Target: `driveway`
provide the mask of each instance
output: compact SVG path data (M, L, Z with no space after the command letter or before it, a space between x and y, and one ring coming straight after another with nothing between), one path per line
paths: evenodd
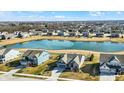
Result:
M19 69L20 71L20 67L17 67L17 68L5 73L1 75L0 76L0 81L35 81L40 79L33 79L29 78L17 77L13 76L13 74L17 72Z
M53 77L46 80L52 80L56 81L61 73L66 69L64 68L55 67L52 71L52 75L50 76Z

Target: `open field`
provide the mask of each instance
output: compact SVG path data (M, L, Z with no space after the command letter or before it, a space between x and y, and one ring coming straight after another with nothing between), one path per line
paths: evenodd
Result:
M18 71L17 73L31 74L38 75L51 76L51 71L55 66L55 62L57 61L58 55L54 54L53 53L51 59L47 61L42 64L38 65L40 66L34 67L30 67L24 68Z
M3 46L9 45L17 43L25 42L33 40L40 40L44 39L59 40L65 40L80 41L93 41L96 42L94 41L99 42L109 41L114 42L120 42L124 43L124 38L99 38L95 37L91 38L85 38L79 37L81 38L75 37L69 37L55 36L30 36L32 37L24 38L17 38L6 40L2 40L0 41L0 45Z

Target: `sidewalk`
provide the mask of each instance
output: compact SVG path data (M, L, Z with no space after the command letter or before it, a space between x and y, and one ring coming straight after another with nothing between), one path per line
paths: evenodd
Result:
M100 76L100 81L115 81L116 77L115 75L110 75L112 76Z

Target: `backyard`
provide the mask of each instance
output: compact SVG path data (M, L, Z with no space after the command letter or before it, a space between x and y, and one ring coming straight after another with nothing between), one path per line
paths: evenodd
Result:
M55 64L57 61L59 57L59 55L57 54L52 54L51 58L49 58L51 59L47 61L42 64L38 65L40 66L34 67L30 67L24 68L18 71L17 73L31 74L37 75L50 76L51 76L51 71L55 66L56 68L56 64Z

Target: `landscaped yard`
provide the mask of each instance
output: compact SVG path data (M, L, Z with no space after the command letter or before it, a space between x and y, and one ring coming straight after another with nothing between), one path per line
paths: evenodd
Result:
M79 72L74 72L66 70L63 72L62 73L59 77L60 78L66 78L71 79L84 80L94 81L98 81L99 80L99 76L92 76L87 73Z
M24 68L18 71L17 73L21 73L30 74L38 75L51 76L51 70L56 66L55 62L56 63L59 57L60 56L56 54L52 54L52 55L50 59L50 60L47 61L42 64L38 65L40 66L34 67L30 67Z
M120 76L116 76L116 81L124 81L124 75L118 75Z
M4 64L0 64L0 71L4 71L7 72L11 70L20 65L19 61L20 61L21 58L20 57L12 60L11 60Z

